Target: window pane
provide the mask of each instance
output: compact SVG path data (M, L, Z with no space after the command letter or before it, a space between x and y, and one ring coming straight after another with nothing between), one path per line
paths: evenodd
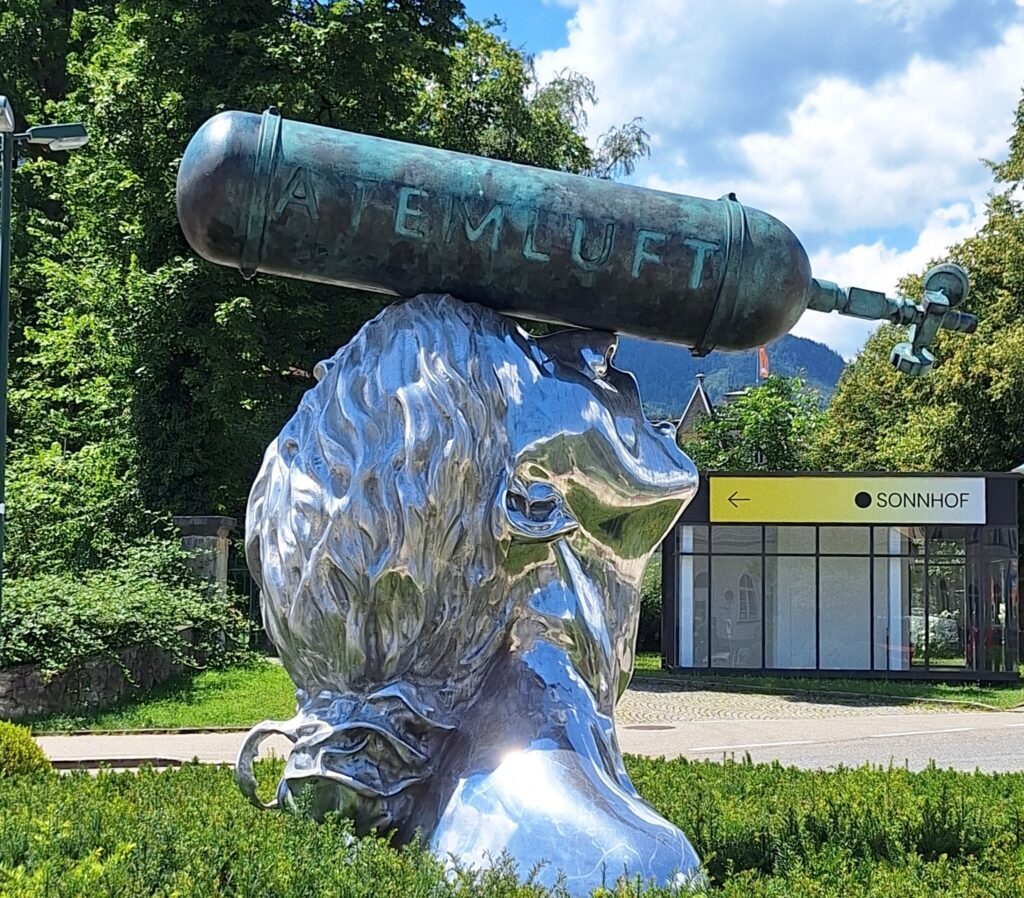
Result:
M941 527L931 527L928 531L928 556L942 556L963 559L965 555L965 546L966 528L955 526L945 526Z
M766 668L814 669L816 662L815 615L816 561L814 557L784 556L766 558L765 604L765 638Z
M761 553L761 528L757 526L713 526L711 530L712 546L712 553L739 554Z
M1013 602L1015 586L1011 579L1011 564L1016 568L1016 563L1009 560L997 560L988 562L983 589L988 608L989 627L985 640L986 669L990 671L1013 670L1007 666L1008 654L1007 635L1014 633L1007 625L1008 611Z
M712 571L711 610L711 667L761 668L762 591L761 576L761 556L714 556Z
M820 558L819 616L820 636L820 668L825 669L871 669L871 634L870 595L871 571L869 558Z
M910 658L912 667L924 667L926 659L925 598L925 573L924 558L909 559L907 587L909 595L909 618Z
M967 612L965 570L964 564L952 561L930 559L928 567L929 597L929 666L964 668L967 662L967 637L966 624Z
M924 529L917 527L873 527L873 547L875 555L905 555L924 554Z
M769 553L790 554L802 554L813 555L816 551L814 527L791 526L770 526L765 528L765 551Z
M1012 671L1017 670L1019 659L1019 642L1021 635L1019 627L1018 558L1011 558L1009 564L1006 592L1006 657L1005 670Z
M986 527L985 532L986 555L998 557L1018 557L1018 532L1016 528L998 527Z
M678 537L678 551L683 554L694 553L706 553L708 549L708 527L704 525L680 525L677 529Z
M819 528L819 550L821 554L836 554L869 555L870 527L854 527L824 526Z
M911 648L909 617L911 559L904 557L875 558L874 565L875 612L875 668L882 670L908 670L910 666Z
M679 601L678 618L679 632L677 664L681 667L707 667L708 619L708 558L704 556L682 556L679 560Z

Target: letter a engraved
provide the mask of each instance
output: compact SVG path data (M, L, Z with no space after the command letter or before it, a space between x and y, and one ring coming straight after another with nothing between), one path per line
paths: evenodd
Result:
M425 216L423 210L410 206L410 199L417 197L425 198L429 195L425 191L412 187L401 187L399 195L394 228L396 235L421 240L427 239L425 232L415 227L410 227L410 220Z
M661 256L648 250L647 243L661 244L667 240L667 235L662 232L644 229L637 230L635 249L631 272L633 278L638 278L644 263L661 264L662 260Z
M572 258L577 265L587 271L595 271L607 262L612 252L615 230L615 223L609 222L605 224L603 244L600 254L596 257L584 257L582 250L583 240L587 224L583 218L577 218L575 224L572 251Z
M689 285L691 289L698 289L701 283L706 259L708 254L719 250L719 243L705 241L694 238L683 240L685 245L691 248L695 251L694 265L691 274Z
M311 221L318 221L318 206L313 179L304 168L298 167L292 174L285 188L274 207L273 212L273 219L278 221L288 206L294 205L304 210Z

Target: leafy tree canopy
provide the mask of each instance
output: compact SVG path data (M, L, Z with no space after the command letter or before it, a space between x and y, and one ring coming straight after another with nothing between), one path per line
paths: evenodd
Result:
M178 162L189 138L205 119L224 108L261 110L274 103L291 118L576 172L607 175L626 170L647 144L637 122L614 132L592 151L579 133L593 87L572 72L538 85L529 60L485 26L467 20L460 0L222 0L187 4L171 0L9 0L0 11L0 92L11 97L20 124L80 120L89 127L90 146L73 154L27 153L15 175L10 514L9 569L22 573L58 566L85 567L102 562L117 537L129 538L157 513L240 513L263 451L308 387L314 363L345 343L383 304L379 297L302 282L259 278L246 283L235 272L203 263L186 246L175 219L174 190ZM45 530L45 557L33 555L30 536Z
M693 437L683 442L682 447L701 471L801 471L810 468L809 451L823 415L817 395L804 389L798 377L771 376L763 383L715 409L714 414L700 420Z
M941 335L936 352L938 362L929 378L908 378L895 372L888 363L889 348L904 335L899 328L885 327L876 333L841 378L813 454L818 467L844 470L949 471L1010 469L1024 460L1024 98L1017 109L1007 161L990 165L996 182L988 202L986 223L978 233L951 248L947 257L967 267L971 280L971 294L963 307L980 317L975 335ZM910 296L920 295L921 278L908 278L901 286Z

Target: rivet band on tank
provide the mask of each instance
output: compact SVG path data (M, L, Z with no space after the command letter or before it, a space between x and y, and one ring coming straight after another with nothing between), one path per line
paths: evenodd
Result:
M725 228L723 272L713 310L701 341L691 352L696 357L707 355L716 345L712 337L718 330L723 320L728 321L733 315L739 294L744 248L749 235L745 210L735 193L730 192L719 199L725 210Z
M277 107L272 106L263 112L256 156L253 162L253 173L246 225L245 238L239 265L239 269L244 278L251 279L258 271L262 258L262 248L266 222L266 215L281 137L282 118Z

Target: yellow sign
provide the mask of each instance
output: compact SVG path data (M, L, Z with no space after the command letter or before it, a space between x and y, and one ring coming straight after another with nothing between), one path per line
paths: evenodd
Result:
M861 477L795 475L791 476L711 476L710 481L710 522L715 523L771 523L928 524L984 524L986 520L985 482L982 477Z

